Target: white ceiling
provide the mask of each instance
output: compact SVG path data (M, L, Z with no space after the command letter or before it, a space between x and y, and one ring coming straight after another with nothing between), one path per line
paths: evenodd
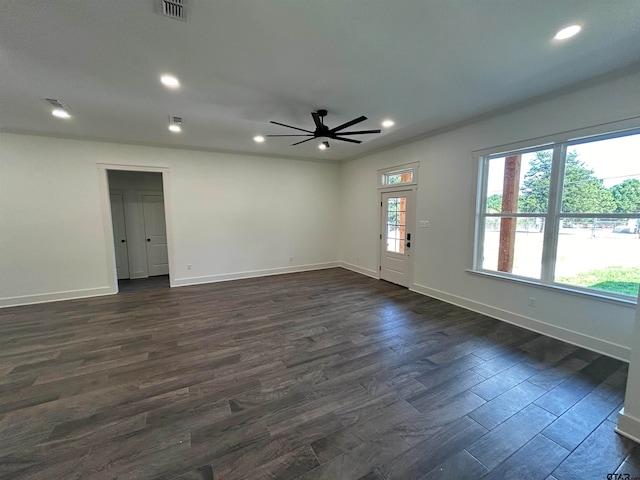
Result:
M304 158L339 160L354 157L575 83L640 62L640 1L634 0L388 0L190 0L188 22L158 16L154 0L3 0L0 21L0 131ZM271 138L262 144L253 143L253 135L296 133L268 122L272 120L314 130L311 111L327 108L326 124L335 126L364 114L370 119L351 129L377 129L384 118L393 118L397 124L379 135L363 135L361 146L331 140L331 149L320 151L315 140L292 148L293 138ZM69 104L72 120L55 119L43 97L52 97ZM584 26L581 34L562 43L551 39L557 30L575 22ZM179 77L182 87L170 91L159 83L160 74L170 72ZM169 114L184 117L184 131L176 136L167 130Z

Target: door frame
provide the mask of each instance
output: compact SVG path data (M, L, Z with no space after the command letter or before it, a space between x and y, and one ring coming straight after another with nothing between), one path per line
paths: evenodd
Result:
M382 214L383 210L383 195L389 193L412 192L410 204L408 208L407 221L407 226L411 225L411 231L406 233L412 233L412 238L411 243L415 244L417 194L418 186L405 184L394 187L378 188L378 200L379 204L378 211L379 227L378 232L379 236L378 247L378 279L382 280L381 274L382 272L382 256L384 251L383 246L384 236L383 232L387 222L383 222ZM415 248L412 244L411 254L408 258L408 271L407 276L409 285L405 288L412 289L414 284L414 266Z
M110 204L110 197L108 177L108 171L113 170L158 173L162 174L165 215L169 269L169 282L171 287L175 286L175 280L174 273L176 264L175 260L173 227L171 195L171 177L169 167L156 167L140 165L97 163L96 166L102 213L105 249L105 258L108 280L108 286L113 294L119 293L115 255L115 249L113 241L113 228Z

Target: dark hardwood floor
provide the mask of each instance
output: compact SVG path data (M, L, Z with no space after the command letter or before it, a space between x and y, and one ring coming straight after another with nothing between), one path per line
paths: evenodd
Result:
M124 293L146 289L163 287L168 288L170 287L169 275L160 275L145 278L135 279L123 279L118 281L118 285L119 293Z
M614 472L640 476L640 449L613 431L624 393L626 364L343 269L327 270L172 289L162 287L137 290L113 296L12 308L0 310L0 479L153 478L180 479L479 479L605 479Z

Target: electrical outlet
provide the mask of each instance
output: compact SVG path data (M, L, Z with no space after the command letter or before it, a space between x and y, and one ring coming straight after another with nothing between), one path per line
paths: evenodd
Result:
M293 261L293 257L292 255L289 259L290 263L291 262Z
M423 221L419 221L419 227L422 228L429 228L429 221L421 220Z
M187 264L187 270L192 270L192 266L191 264Z
M532 297L530 297L529 300L529 307L535 308L536 304L536 298Z

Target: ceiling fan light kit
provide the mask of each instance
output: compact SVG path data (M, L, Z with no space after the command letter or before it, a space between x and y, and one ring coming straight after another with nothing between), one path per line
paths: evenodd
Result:
M324 124L324 118L328 113L326 109L320 109L311 113L316 127L315 131L312 131L273 121L271 123L300 131L305 132L305 134L266 135L266 137L311 137L295 143L290 146L298 145L312 140L316 138L324 138L358 144L362 143L361 141L344 137L351 135L374 134L382 132L378 129L345 132L341 131L368 119L364 115L333 128L330 128ZM324 150L330 146L328 141L323 141L318 147Z

